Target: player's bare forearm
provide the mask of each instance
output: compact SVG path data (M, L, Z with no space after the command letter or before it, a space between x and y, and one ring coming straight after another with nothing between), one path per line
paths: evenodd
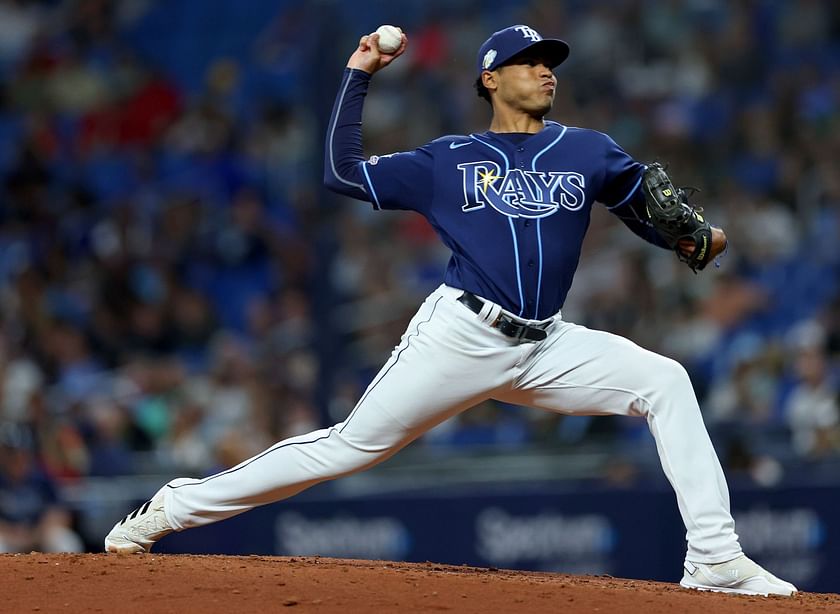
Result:
M380 51L378 47L379 34L373 33L373 34L362 36L358 46L349 59L347 65L348 68L361 70L370 74L373 74L388 65L396 58L403 54L407 46L407 36L402 32L402 42L399 48L393 54L387 54Z
M721 254L725 249L727 245L727 240L726 235L723 229L718 227L712 226L712 258L714 258Z

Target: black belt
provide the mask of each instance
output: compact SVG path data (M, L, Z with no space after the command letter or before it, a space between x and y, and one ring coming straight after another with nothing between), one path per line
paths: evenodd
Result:
M542 341L548 336L545 330L551 322L542 323L537 325L529 324L519 321L515 317L505 314L503 311L489 326L495 328L507 336L516 339L522 339L530 341ZM463 304L476 314L480 313L484 307L485 303L481 298L469 292L465 291L457 300Z

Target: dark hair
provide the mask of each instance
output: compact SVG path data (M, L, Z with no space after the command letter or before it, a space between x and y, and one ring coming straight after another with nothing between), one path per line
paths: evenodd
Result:
M474 84L478 97L479 97L487 101L492 106L491 98L489 92L482 82L481 75L476 80Z

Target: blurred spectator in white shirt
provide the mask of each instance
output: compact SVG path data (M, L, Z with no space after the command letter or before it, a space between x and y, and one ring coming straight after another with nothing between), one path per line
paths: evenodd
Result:
M785 405L785 415L792 432L792 441L795 451L804 456L819 458L840 451L840 407L837 402L840 391L836 379L832 377L824 345L824 333L816 324L808 323L793 329L792 344L796 353L794 365L798 383L790 395Z

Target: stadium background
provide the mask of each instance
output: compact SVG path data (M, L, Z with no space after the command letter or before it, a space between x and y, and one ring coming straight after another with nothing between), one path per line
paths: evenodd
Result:
M720 267L694 277L673 256L642 243L599 209L564 314L568 319L621 334L687 365L728 477L744 546L762 563L806 589L836 590L840 548L840 432L840 247L838 99L840 95L840 8L828 0L533 2L498 1L310 2L203 0L2 0L0 8L0 409L3 456L27 457L54 486L85 548L96 551L114 520L171 476L205 474L231 465L281 438L342 420L384 360L422 297L438 283L447 257L426 224L415 215L374 214L367 205L328 194L320 185L323 133L342 68L359 35L387 22L403 26L411 39L409 54L377 77L366 107L365 140L368 155L410 148L442 134L485 130L488 110L471 89L475 51L491 31L520 21L571 43L572 56L560 70L554 120L606 131L637 158L666 160L680 183L700 186L709 217L726 228L732 244ZM643 420L566 418L488 402L437 429L383 466L220 525L170 538L160 550L329 554L563 570L673 580L679 575L683 532Z

